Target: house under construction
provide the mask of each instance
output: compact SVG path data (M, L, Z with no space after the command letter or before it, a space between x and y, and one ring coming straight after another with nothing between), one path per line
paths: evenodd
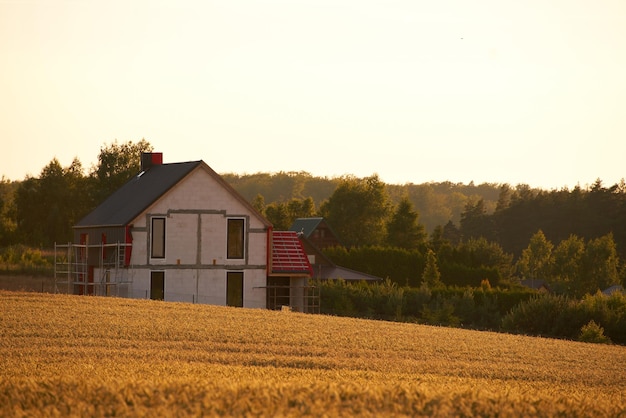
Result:
M256 308L281 309L285 306L303 312L319 312L319 293L309 283L313 270L295 231L274 231L271 223L203 161L163 164L161 153L144 153L142 157L142 170L74 226L74 242L55 246L55 277L57 291L85 295L105 295Z

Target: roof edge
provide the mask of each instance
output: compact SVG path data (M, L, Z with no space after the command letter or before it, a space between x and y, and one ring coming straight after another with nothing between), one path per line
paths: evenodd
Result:
M213 178L225 188L241 203L248 209L257 216L264 226L268 228L273 226L270 221L265 218L258 210L253 207L251 203L246 200L241 194L220 175L214 170L205 162L202 159L200 162L200 166L204 168Z

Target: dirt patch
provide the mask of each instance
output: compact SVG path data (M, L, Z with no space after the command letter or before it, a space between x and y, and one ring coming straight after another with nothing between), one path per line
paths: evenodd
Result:
M51 293L55 293L55 282L53 277L20 275L0 275L0 289L14 291L23 291L34 292Z

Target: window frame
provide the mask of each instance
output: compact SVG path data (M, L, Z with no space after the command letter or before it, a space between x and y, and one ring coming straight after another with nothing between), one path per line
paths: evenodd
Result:
M246 225L245 218L228 218L227 221L226 258L233 260L241 260L245 258L245 233ZM240 225L240 228L231 230L231 225L236 225Z
M244 292L245 280L243 271L228 271L226 274L226 306L239 307L244 307Z
M150 258L157 260L164 260L166 256L166 217L152 217L150 225L151 227L150 250ZM155 233L155 224L156 220L162 222L162 230L158 237ZM160 248L156 248L162 250L157 253L156 254L155 250L157 239L160 241Z
M150 300L165 300L165 283L166 277L165 271L160 270L158 271L154 270L150 272ZM157 287L157 283L159 286Z

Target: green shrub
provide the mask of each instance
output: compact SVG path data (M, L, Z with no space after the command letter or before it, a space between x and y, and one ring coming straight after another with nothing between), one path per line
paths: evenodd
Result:
M454 314L455 307L452 301L438 297L431 301L429 305L424 307L422 311L422 322L431 325L448 326L455 327L460 325L461 319Z
M569 309L570 301L567 297L559 295L547 295L538 295L525 302L521 303L512 309L502 320L502 328L507 331L524 333L535 335L560 336L555 332L560 319Z
M584 342L596 343L611 344L611 339L604 335L604 329L592 320L591 319L588 323L581 328L580 333L578 340Z
M406 317L418 319L420 317L423 310L424 306L428 304L432 296L432 291L425 285L418 287L408 287L404 289L403 306L403 312Z
M599 326L603 327L603 331L610 340L616 343L622 344L626 343L626 297L619 293L608 296L598 293L594 295L588 295L580 301L563 296L551 295L541 295L521 303L502 319L502 328L507 331L536 335L542 335L572 339L580 338L582 328L588 325L592 321Z
M12 273L29 274L52 274L53 256L46 256L41 250L25 246L26 245L16 244L0 249L0 266L3 271Z

